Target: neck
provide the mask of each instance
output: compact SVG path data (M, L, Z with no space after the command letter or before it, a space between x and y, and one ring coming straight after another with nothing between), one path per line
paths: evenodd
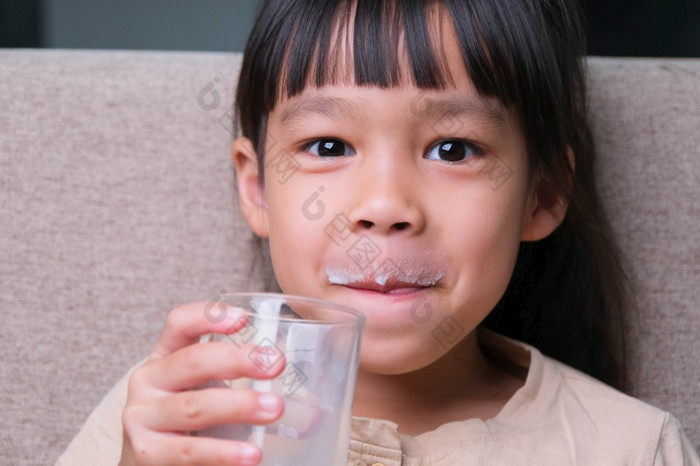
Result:
M496 415L511 396L522 385L522 381L500 369L482 352L476 337L475 331L441 358L430 365L410 373L390 375L359 371L353 415L388 420L398 424L402 433L416 435L436 428L444 423L472 418L488 419Z

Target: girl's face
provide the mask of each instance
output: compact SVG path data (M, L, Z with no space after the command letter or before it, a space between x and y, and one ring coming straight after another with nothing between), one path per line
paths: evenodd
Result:
M275 273L283 292L336 301L361 311L367 317L362 346L361 369L390 375L417 370L438 360L473 331L499 301L509 283L521 240L537 240L549 234L559 223L566 207L531 183L522 133L510 113L495 101L484 99L474 90L455 47L445 49L454 83L443 90L422 90L408 84L392 88L358 87L351 84L306 88L301 94L282 100L269 115L263 189L252 143L242 137L234 145L234 159L237 169L242 210L254 232L269 239Z

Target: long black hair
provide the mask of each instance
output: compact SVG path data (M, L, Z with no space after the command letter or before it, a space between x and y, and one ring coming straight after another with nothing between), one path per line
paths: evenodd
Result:
M237 90L235 116L241 134L253 140L262 169L266 143L267 117L281 98L294 96L309 86L321 86L349 79L357 86L393 87L409 81L419 88L442 89L451 81L443 50L432 34L444 16L451 19L461 50L465 67L478 93L495 98L516 116L524 134L531 176L566 196L570 206L561 226L545 240L522 244L512 279L502 299L482 325L501 333L537 346L541 351L617 387L624 388L624 362L623 317L628 293L619 255L598 198L593 177L594 149L586 118L585 63L585 38L578 5L571 0L269 0L264 2L246 47ZM411 76L403 76L400 49L404 46ZM341 69L343 63L351 65L350 78ZM571 151L575 157L574 171L567 156Z

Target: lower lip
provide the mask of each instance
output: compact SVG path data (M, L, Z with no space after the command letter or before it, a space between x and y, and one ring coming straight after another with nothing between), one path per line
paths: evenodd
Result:
M402 329L407 325L411 326L417 322L413 315L416 311L415 307L422 305L433 287L399 288L384 292L365 288L354 288L347 286L340 286L333 300L358 310L364 314L367 319L366 328L376 331L394 333ZM423 309L419 308L419 313L425 313Z
M389 290L385 291L379 290L375 290L368 288L357 288L350 286L348 286L349 289L375 295L397 296L404 295L413 294L424 290L426 288L420 287L414 287L396 288Z
M397 288L385 291L363 288L359 288L348 286L342 286L347 290L371 297L377 298L380 297L384 297L396 299L407 298L413 298L418 294L428 289L424 287L411 287Z

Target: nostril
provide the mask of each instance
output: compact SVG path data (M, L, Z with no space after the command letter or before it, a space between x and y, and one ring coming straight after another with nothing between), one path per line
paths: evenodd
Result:
M402 231L410 227L410 222L398 222L391 225L391 229L395 231ZM375 223L371 221L367 220L359 220L358 225L365 229L370 229L375 227Z

